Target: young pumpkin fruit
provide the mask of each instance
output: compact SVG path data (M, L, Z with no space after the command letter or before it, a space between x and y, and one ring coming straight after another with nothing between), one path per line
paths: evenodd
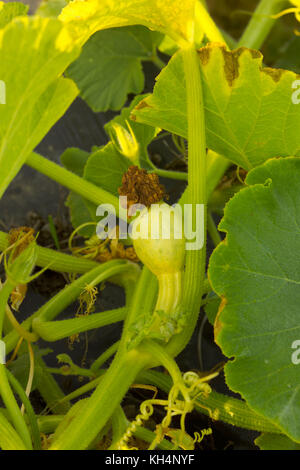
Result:
M181 211L176 207L172 207L165 203L154 204L149 208L145 208L134 222L132 228L133 245L137 254L140 259L158 278L165 274L170 273L170 274L182 271L184 266L185 250L185 240L182 231L182 218Z
M172 325L172 319L176 318L181 301L182 291L182 280L184 268L185 250L185 241L182 228L183 225L181 211L176 207L172 207L164 203L152 205L150 208L145 208L136 220L132 223L132 235L134 248L138 257L151 272L157 276L159 286L158 297L156 305L151 329L151 333L168 341L176 329L165 325Z

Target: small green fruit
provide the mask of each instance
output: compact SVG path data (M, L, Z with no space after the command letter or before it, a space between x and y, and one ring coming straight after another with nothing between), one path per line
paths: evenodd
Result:
M153 204L149 209L144 209L139 216L133 223L132 232L133 244L136 252L141 261L158 277L168 273L174 273L182 271L184 266L185 250L185 240L183 234L183 230L182 215L180 209L169 206L168 204Z

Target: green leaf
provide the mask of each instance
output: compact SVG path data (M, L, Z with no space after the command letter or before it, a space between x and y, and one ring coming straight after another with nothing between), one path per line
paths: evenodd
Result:
M77 194L71 191L66 201L66 205L70 211L70 215L72 226L76 229L84 224L92 222L96 222L96 205L94 205ZM88 238L95 234L96 230L96 226L92 225L83 227L77 232L82 236Z
M195 16L195 10L196 0L181 0L179 3L171 0L75 0L66 5L59 18L68 26L69 30L76 40L82 43L97 31L114 27L127 26L139 24L147 27L152 30L159 31L168 35L178 43L183 45L188 41L193 40Z
M293 72L262 67L263 56L257 51L241 48L231 52L226 51L224 47L212 44L199 49L199 61L202 71L207 143L208 147L240 166L248 170L263 163L269 158L277 156L300 156L300 107L292 103L292 84L299 77ZM186 138L187 128L186 95L182 54L178 52L160 74L153 94L140 103L133 113L136 120L153 126L157 126Z
M71 191L66 202L66 206L69 207L71 221L72 225L75 229L84 224L91 222L96 222L96 206L79 195ZM77 148L69 148L62 154L61 159L63 165L69 170L82 177L84 172L84 168L90 155L89 153ZM95 232L95 226L90 226L84 227L77 232L82 236L90 238Z
M286 436L279 434L275 434L263 433L255 440L255 444L260 447L261 450L300 450L300 445L294 442Z
M20 16L24 16L26 15L28 10L28 6L18 2L6 3L0 1L0 29L5 27L13 18Z
M121 185L122 176L128 169L131 164L131 162L124 157L115 149L114 145L110 142L104 147L91 154L86 165L84 173L84 178L118 197L118 189Z
M84 172L84 168L90 155L90 153L78 148L70 147L61 155L60 159L64 167L70 171L81 177Z
M69 68L67 72L68 76L73 79L78 86L82 97L94 111L119 110L125 103L128 93L138 94L142 92L144 87L144 77L141 60L150 60L155 54L155 48L158 36L141 26L128 27L112 29L95 33L84 46L81 55Z
M68 65L78 56L79 49L73 45L66 31L58 20L50 19L24 17L13 21L0 31L0 47L1 79L6 85L6 104L0 104L0 172L1 176L0 197L25 162L27 157L55 123L64 113L77 95L77 88L71 80L59 78Z
M271 420L286 434L292 439L300 442L300 386L299 382L300 366L293 363L292 356L295 351L293 343L300 338L299 310L300 298L300 209L299 188L300 158L289 157L285 159L273 159L251 171L246 180L249 187L239 192L226 206L224 217L218 228L227 233L226 240L216 248L210 260L209 277L213 289L223 300L215 324L215 339L225 355L234 359L226 364L225 373L228 385L232 390L241 394L251 408Z

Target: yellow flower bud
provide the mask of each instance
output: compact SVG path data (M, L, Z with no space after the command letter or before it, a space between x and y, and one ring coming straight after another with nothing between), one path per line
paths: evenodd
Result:
M126 119L126 123L128 130L120 124L116 122L113 123L111 128L109 132L112 140L119 152L134 163L138 163L139 151L139 144L133 131L128 121Z

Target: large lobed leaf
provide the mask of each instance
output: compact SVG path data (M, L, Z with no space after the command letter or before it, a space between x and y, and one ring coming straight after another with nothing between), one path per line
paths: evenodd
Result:
M73 35L74 39L83 43L93 34L97 31L114 27L126 26L140 24L157 31L163 32L179 43L183 43L192 39L194 32L194 21L196 0L183 0L179 1L175 0L74 0L67 5L61 13L60 18L64 23L68 24L69 30Z
M292 84L298 77L295 73L277 69L263 68L262 64L263 56L257 51L241 48L229 53L224 47L217 44L211 44L199 50L199 61L202 71L207 143L209 148L223 155L233 162L248 170L262 163L271 157L280 156L300 155L300 106L292 104ZM140 104L133 113L133 118L140 122L159 127L187 138L187 106L182 53L178 52L170 61L168 65L160 74L153 93Z
M94 111L118 110L124 105L129 93L137 94L142 92L144 87L144 75L142 69L142 60L149 60L155 53L156 44L161 39L161 35L150 32L147 28L140 26L116 28L95 33L84 46L80 57L68 68L67 75L73 79L78 86L82 97Z
M226 381L232 390L241 394L251 407L271 420L293 440L300 442L300 366L292 363L293 341L300 339L300 195L299 189L300 158L289 157L284 159L272 159L249 173L246 182L250 186L239 193L227 204L224 217L219 228L227 234L225 241L218 246L210 259L209 276L213 289L223 299L215 323L215 338L225 355L234 359L225 366Z
M13 21L0 31L0 49L1 79L6 83L6 104L0 106L0 172L1 176L0 197L25 162L27 157L55 123L64 113L77 95L78 91L74 83L70 79L59 78L66 68L79 55L79 48L73 44L61 22L55 19L33 18L24 17Z

